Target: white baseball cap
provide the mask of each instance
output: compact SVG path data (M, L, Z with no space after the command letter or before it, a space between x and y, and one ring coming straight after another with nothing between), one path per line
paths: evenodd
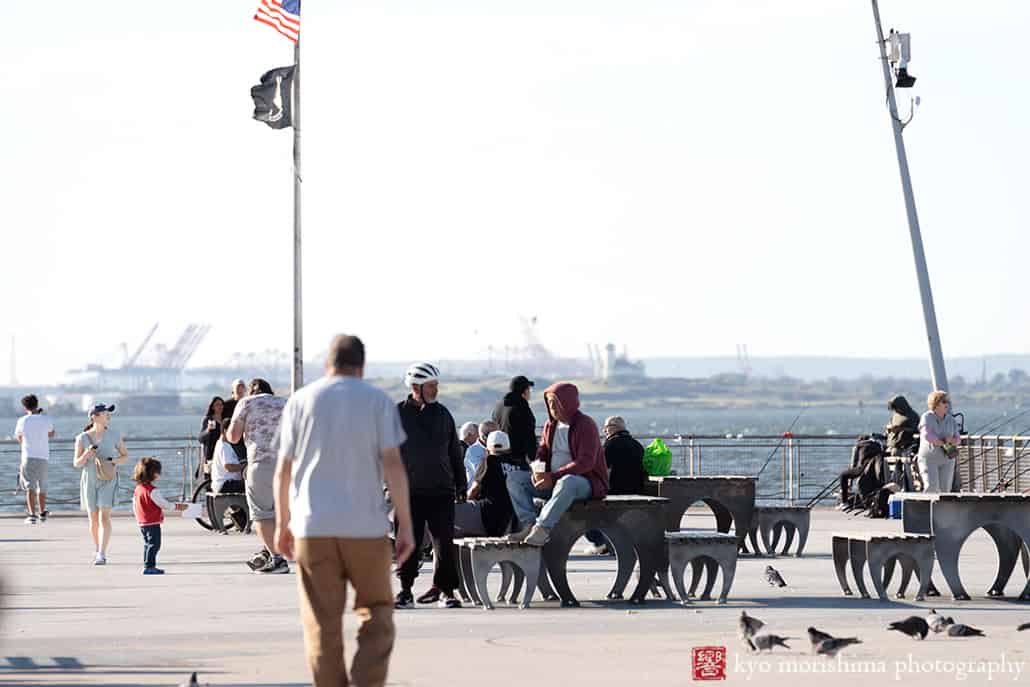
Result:
M486 444L488 452L492 454L507 452L511 450L509 436L504 431L494 431L489 434Z

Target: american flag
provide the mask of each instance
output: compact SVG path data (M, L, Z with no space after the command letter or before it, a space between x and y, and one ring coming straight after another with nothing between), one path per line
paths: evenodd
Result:
M255 20L270 26L293 42L297 42L299 38L300 26L300 0L261 0L254 16Z

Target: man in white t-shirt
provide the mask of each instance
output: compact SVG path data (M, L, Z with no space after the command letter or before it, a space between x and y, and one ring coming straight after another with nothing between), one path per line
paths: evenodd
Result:
M211 465L211 490L216 494L244 493L243 472L244 468L233 446L226 439L225 433L231 421L227 418L222 420L222 435L215 444Z
M40 409L37 396L31 394L24 397L21 401L26 414L16 422L15 437L21 445L21 459L19 475L21 487L25 489L28 514L25 523L34 525L39 521L45 522L49 514L46 505L47 478L49 461L49 439L56 435L52 422Z
M365 355L363 343L355 336L336 336L329 347L326 376L294 393L283 410L275 485L276 544L286 557L296 552L301 614L307 655L315 687L337 687L348 683L343 646L343 620L348 581L355 591L354 610L360 622L350 676L354 685L384 685L394 641L394 601L390 578L391 558L387 512L382 486L385 480L395 509L397 565L401 565L414 549L408 479L399 448L406 438L396 406L382 391L363 381Z

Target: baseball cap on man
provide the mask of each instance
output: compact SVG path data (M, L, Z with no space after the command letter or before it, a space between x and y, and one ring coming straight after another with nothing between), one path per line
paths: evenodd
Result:
M489 434L486 445L487 451L491 454L505 453L510 451L510 441L507 433L500 431L494 431Z
M114 404L109 405L101 404L94 404L87 415L93 416L103 412L114 413L116 408Z
M510 391L517 393L521 393L525 391L525 389L535 386L534 382L524 376L520 375L512 378L510 382Z

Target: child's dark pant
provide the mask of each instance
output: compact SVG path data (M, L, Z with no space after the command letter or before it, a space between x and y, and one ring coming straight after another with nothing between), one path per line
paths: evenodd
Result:
M161 524L157 524L140 527L144 542L144 568L156 568L156 563L157 555L161 547Z

